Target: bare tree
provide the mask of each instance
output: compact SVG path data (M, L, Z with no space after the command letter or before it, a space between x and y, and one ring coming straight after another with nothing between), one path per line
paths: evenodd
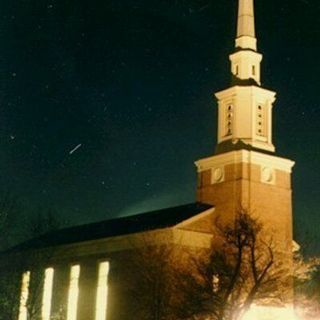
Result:
M17 263L16 265L14 262L10 269L4 263L3 264L0 257L0 320L14 319L15 315L17 315L19 303L18 299L20 292L19 293L20 286L20 270Z
M49 232L54 231L66 226L67 222L62 220L54 209L50 208L43 208L39 207L34 214L29 217L25 224L25 228L24 232L26 238L34 238L42 235Z
M179 308L176 307L182 303L182 286L183 282L181 278L187 273L186 269L188 264L186 261L190 256L187 248L180 245L171 243L168 236L164 235L161 241L155 240L152 241L148 238L144 238L137 243L133 244L134 250L134 254L130 254L127 261L130 266L129 273L125 275L127 286L127 300L132 302L133 309L136 305L138 313L132 313L137 315L139 320L168 320L179 319ZM184 306L187 303L183 302Z
M19 306L19 300L22 274L26 271L31 271L30 292L26 306L29 320L36 320L40 319L42 300L41 302L43 287L44 271L54 252L50 249L44 250L32 250L25 252L17 252L13 253L9 251L1 254L0 259L0 320L14 319L17 315ZM20 228L24 232L25 238L34 238L44 233L54 231L61 225L56 216L51 211L47 210L38 213L34 218L30 218L30 222L24 222L24 228ZM17 204L16 199L5 194L5 198L0 198L0 218L3 223L0 227L0 233L11 234L14 227L9 221L15 219L18 214L21 216L20 208ZM6 242L3 248L6 248L10 243Z
M278 251L271 237L267 235L262 224L241 208L232 224L222 224L216 219L212 247L200 256L194 257L193 262L194 267L192 273L188 273L179 278L184 282L183 294L189 296L184 300L189 302L188 308L182 308L181 319L239 320L248 311L253 304L284 305L288 297L290 298L291 281L293 280L292 266L289 254L287 259Z
M4 250L13 245L14 241L14 237L17 232L17 226L22 215L23 210L20 203L17 198L13 196L10 192L6 191L0 197L0 252Z
M132 296L139 308L139 319L166 320L177 319L210 320L238 320L248 311L253 304L283 306L292 296L293 267L292 256L289 252L288 258L280 251L273 240L260 222L241 208L232 224L223 224L216 220L211 248L194 250L180 245L160 244L147 244L136 250L134 258L129 264L135 267L129 270L135 270L132 285Z
M7 256L0 256L0 320L5 320L12 319L17 312L17 306L18 308L17 300L20 276L20 272L19 268L20 262L16 257L8 267ZM6 191L0 197L0 252L7 249L13 244L16 237L17 229L16 227L22 215L22 207L18 200L10 192Z
M320 276L320 258L316 257L312 257L304 258L298 250L295 254L295 305L297 313L301 319L318 319L320 316L320 288L319 284Z
M43 250L30 250L24 264L31 272L30 291L26 307L27 306L28 320L37 320L41 319L43 286L44 284L45 270L54 255L54 248L46 248ZM39 210L35 217L31 218L27 226L26 233L31 238L35 238L49 232L52 232L60 228L62 224L58 219L56 213L52 210ZM59 314L60 318L62 319L62 314Z

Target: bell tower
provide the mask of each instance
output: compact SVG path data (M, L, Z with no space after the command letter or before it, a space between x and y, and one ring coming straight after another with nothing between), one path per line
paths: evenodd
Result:
M261 76L260 67L262 59L262 55L257 52L257 40L255 35L254 14L253 0L241 0L239 3L238 15L237 36L235 42L235 52L229 56L231 67L232 82L231 87L215 94L218 101L218 151L224 146L237 143L242 142L248 147L274 152L275 148L272 142L272 109L275 98L275 92L261 88Z
M292 224L291 173L294 162L290 160L276 156L272 138L272 111L276 93L261 87L261 77L260 66L263 56L257 52L257 43L254 20L254 5L253 0L239 0L237 32L234 52L229 57L231 64L231 86L215 94L218 104L218 140L214 155L196 162L198 173L197 201L215 205L216 214L227 219L233 218L240 207L245 208L260 220L269 230L273 230L278 240L284 244L286 249L291 250L292 244Z

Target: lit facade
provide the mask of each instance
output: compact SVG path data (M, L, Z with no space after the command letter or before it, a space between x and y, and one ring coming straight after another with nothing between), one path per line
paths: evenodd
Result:
M153 246L170 245L198 251L204 248L209 248L211 243L210 223L213 219L214 209L211 205L196 203L120 219L104 221L94 224L57 231L54 237L45 235L39 239L29 241L14 249L13 255L22 254L23 262L26 269L21 278L19 313L16 320L29 320L28 313L28 303L37 300L37 315L41 320L56 319L79 320L139 320L139 312L133 312L136 307L127 288L128 283L136 283L137 266L132 265L132 258L145 246ZM38 268L35 259L40 259ZM153 221L153 217L157 217L158 221ZM77 241L73 240L76 233ZM33 252L37 252L34 259ZM44 254L44 260L40 257ZM87 234L88 238L83 237Z
M218 139L215 155L196 161L198 174L197 203L140 215L57 231L56 235L45 235L38 239L32 240L16 248L20 252L53 252L48 255L45 270L33 270L26 268L22 278L20 304L17 320L28 320L26 303L33 295L30 285L35 274L43 271L41 320L48 320L52 317L62 316L69 320L130 320L139 319L139 314L135 313L126 289L127 279L124 275L132 267L127 263L137 250L137 244L142 242L149 245L172 244L193 250L210 247L212 239L211 231L214 217L219 216L226 221L232 221L240 207L245 208L250 212L256 212L270 234L274 235L282 251L291 254L293 239L292 225L291 176L294 161L276 156L272 136L272 111L276 93L261 87L261 67L262 55L257 52L257 42L254 23L254 9L253 0L239 0L238 25L234 53L230 55L232 83L230 87L215 94L218 104ZM285 308L253 306L242 320L259 320L294 319L292 308ZM135 277L133 269L130 276Z

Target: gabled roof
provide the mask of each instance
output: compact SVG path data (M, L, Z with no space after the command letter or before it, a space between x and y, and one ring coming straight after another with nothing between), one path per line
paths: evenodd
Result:
M159 210L110 220L106 220L94 223L67 228L48 233L25 242L8 251L10 252L14 252L32 249L36 249L62 245L106 238L159 229L170 227L172 227L205 211L214 207L211 205L200 203L193 203Z

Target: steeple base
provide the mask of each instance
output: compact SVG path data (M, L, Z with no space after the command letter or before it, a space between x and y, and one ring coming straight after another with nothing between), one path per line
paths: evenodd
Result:
M276 239L285 246L283 249L292 251L292 219L291 190L291 172L294 162L290 160L254 151L241 150L224 153L200 160L196 162L198 173L197 201L215 205L215 214L225 221L232 221L241 207L247 210L253 215L257 217L272 234L274 232Z

